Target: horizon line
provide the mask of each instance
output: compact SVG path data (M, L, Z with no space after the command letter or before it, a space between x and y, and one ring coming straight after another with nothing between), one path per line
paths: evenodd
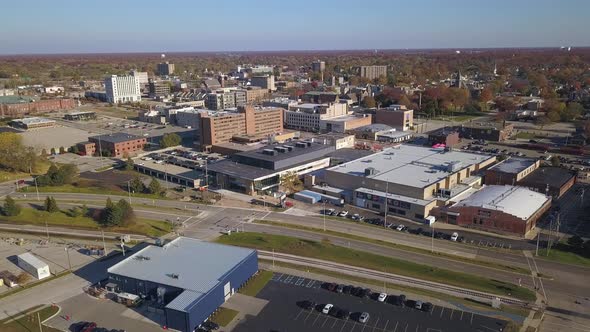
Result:
M94 52L81 52L59 53L46 52L18 53L0 53L0 57L15 56L44 56L67 55L114 55L137 54L179 54L200 53L205 54L228 53L272 53L295 52L303 53L318 52L361 52L366 51L373 52L410 51L460 51L469 50L473 51L482 50L540 50L559 49L571 47L573 49L589 49L590 45L582 46L548 46L496 47L442 47L420 48L387 48L383 49L375 48L353 49L302 49L268 50L229 50L223 51L219 50L203 51L118 51L108 52L104 51Z

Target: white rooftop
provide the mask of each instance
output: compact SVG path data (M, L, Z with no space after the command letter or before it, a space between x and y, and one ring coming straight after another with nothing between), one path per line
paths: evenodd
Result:
M439 149L410 145L400 145L386 150L330 168L327 170L357 176L361 176L378 180L412 187L423 188L441 180L461 169L495 158L494 156L457 151L446 151ZM365 176L366 168L372 168L376 171L374 175Z
M37 117L29 117L27 118L13 120L27 125L33 124L46 123L55 123L55 121L50 119Z
M37 269L39 269L47 267L48 265L32 254L28 252L24 253L17 256L20 260L25 261L32 266Z
M506 185L502 186L498 185L489 185L484 187L480 190L455 204L454 207L479 207L503 212L517 217L526 221L550 199L543 194L523 187Z

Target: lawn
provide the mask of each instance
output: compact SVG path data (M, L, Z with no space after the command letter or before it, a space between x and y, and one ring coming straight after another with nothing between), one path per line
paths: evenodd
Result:
M61 226L71 228L96 230L103 229L107 231L124 232L139 234L156 237L166 234L172 231L172 225L168 222L137 218L133 223L125 227L113 227L101 228L96 221L89 217L82 216L72 217L63 212L50 213L30 208L22 208L20 215L11 217L5 216L0 216L0 221L16 224L26 224L42 226L48 225L55 226Z
M124 190L120 189L99 187L97 186L79 186L68 184L67 185L38 187L39 192L67 193L99 194L100 195L112 195L127 196L128 192ZM132 193L131 196L140 198L163 199L167 198L160 195L139 193ZM35 186L29 186L21 189L20 192L33 193L37 192Z
M553 248L549 251L549 255L547 257L547 253L546 249L539 249L539 254L538 259L545 259L567 264L579 265L584 266L590 266L590 258L585 257L574 253Z
M238 292L245 295L252 296L256 296L264 287L270 280L273 276L273 272L269 271L261 270L255 277L246 283Z
M308 231L317 233L320 232L322 233L354 240L372 243L396 249L413 252L426 255L440 257L456 261L458 261L512 272L529 275L531 271L520 267L492 262L466 258L464 257L438 252L432 253L431 251L380 240L377 240L356 235L329 230L323 231L322 229L280 222L265 220L256 220L253 222L258 223ZM330 217L333 218L337 218L338 221L350 220L338 217ZM368 227L377 227L382 228L384 227L367 224Z
M16 172L0 171L0 182L4 182L14 180L28 178L32 175L26 172ZM51 163L46 160L40 160L36 168L33 172L34 175L43 174L47 171Z
M333 245L327 241L319 242L284 236L245 232L218 237L217 242L226 244L235 245L265 250L273 250L284 253L320 259L381 271L462 287L474 290L513 297L529 301L535 301L535 294L531 290L508 283L455 271L437 268L406 261Z
M41 309L34 311L20 318L10 322L3 323L11 319L4 320L3 322L0 322L0 331L5 332L35 332L39 331L39 323L37 313L39 313L39 317L41 321L42 321L52 316L60 310L56 307L50 307L52 306ZM42 331L47 332L59 332L60 330L51 328L46 326L42 326Z
M222 307L220 307L218 311L212 316L211 321L212 321L223 327L227 326L237 315L239 312L234 310Z
M130 110L125 108L109 106L110 107L100 107L93 109L99 114L131 120L136 120L138 116L138 110Z

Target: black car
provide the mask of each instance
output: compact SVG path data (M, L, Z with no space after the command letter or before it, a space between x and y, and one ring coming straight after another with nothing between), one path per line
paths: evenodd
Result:
M422 234L423 230L422 228L419 228L415 230L415 234L420 235Z
M343 309L339 309L337 312L335 317L342 319L348 319L350 315L350 312L347 310Z
M204 322L201 326L207 330L210 331L217 330L219 329L219 325L217 323L210 321L206 321L208 322Z
M372 289L366 288L364 290L364 297L369 297L373 294L371 290Z
M316 303L314 301L308 300L304 300L306 301L302 301L300 304L301 307L306 310L312 310L316 307Z
M402 306L402 308L405 304L406 300L406 296L404 294L400 294L397 298L397 304L398 306Z
M362 291L364 290L360 287L354 287L352 291L351 292L352 295L356 296L360 296L360 293L364 292Z
M347 294L351 294L351 292L354 287L350 285L348 285L344 287L342 293Z
M337 317L338 313L341 309L335 306L333 306L330 310L328 314L331 316L336 317Z
M340 284L335 288L335 292L339 293L343 293L343 290L345 286L341 284Z
M433 310L433 304L429 302L426 302L422 304L422 310L429 313Z

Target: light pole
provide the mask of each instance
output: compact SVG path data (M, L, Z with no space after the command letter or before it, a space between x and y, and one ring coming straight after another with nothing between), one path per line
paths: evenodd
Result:
M130 181L132 180L128 180L127 182L128 186L128 195L129 203L131 206L131 198L130 185Z
M46 231L47 237L47 241L50 242L50 238L49 233L47 220L45 220Z
M387 180L386 185L385 205L384 222L384 228L387 228L387 224L388 206L388 186L389 182Z

